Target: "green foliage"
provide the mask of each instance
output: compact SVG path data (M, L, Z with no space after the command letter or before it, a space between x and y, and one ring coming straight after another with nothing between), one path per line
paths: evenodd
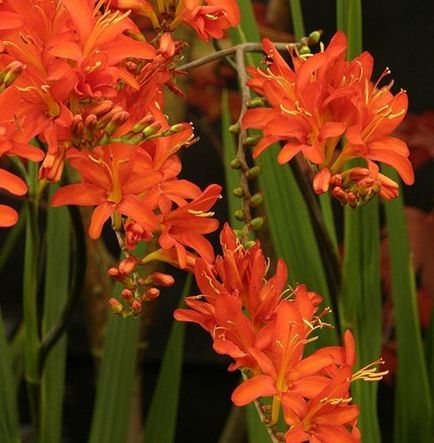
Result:
M185 329L185 323L174 320L172 326L167 344L165 350L151 404L146 420L144 430L143 443L151 442L154 443L170 443L175 442L175 435L177 418L179 394L181 384L183 352ZM188 295L191 287L192 278L192 274L188 274L180 300L179 307L184 306L184 297Z
M48 209L47 226L47 247L45 279L44 310L43 314L42 331L44 335L48 333L50 329L58 320L66 303L69 291L70 274L70 221L68 211L66 207ZM41 380L40 435L40 442L47 443L61 442L63 400L65 376L66 352L67 339L63 335L52 349L46 361Z
M398 360L399 364L396 379L396 392L394 440L397 443L405 443L411 441L418 443L433 441L432 416L432 402L425 359L419 325L414 274L411 264L410 252L402 198L401 196L385 204L385 209L388 237L393 303L397 343ZM399 180L397 173L391 167L385 167L388 176L398 182Z

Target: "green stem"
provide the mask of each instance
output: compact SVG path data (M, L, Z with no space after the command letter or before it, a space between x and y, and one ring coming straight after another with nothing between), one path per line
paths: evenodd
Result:
M289 0L291 11L293 25L294 33L297 40L305 36L305 31L302 11L301 4L300 0Z

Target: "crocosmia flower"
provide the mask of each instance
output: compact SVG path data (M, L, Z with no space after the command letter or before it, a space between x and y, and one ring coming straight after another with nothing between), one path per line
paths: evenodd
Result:
M267 56L267 69L250 69L251 78L247 84L267 100L269 106L248 110L243 119L243 127L263 130L263 137L253 151L253 156L257 157L273 143L283 142L277 160L281 165L290 161L300 152L315 172L314 191L320 193L329 191L343 203L358 206L378 194L387 199L397 196L397 186L389 179L378 172L378 161L394 167L406 184L413 184L414 174L408 158L409 152L405 142L391 135L405 116L408 106L407 93L402 90L395 95L391 91L393 81L385 85L380 84L391 71L387 69L375 84L371 80L373 61L371 54L365 52L351 61L345 61L347 42L344 33L338 32L323 51L312 56L300 55L294 50L290 53L292 62L290 67L268 39L262 43ZM353 171L347 161L361 158L365 165Z

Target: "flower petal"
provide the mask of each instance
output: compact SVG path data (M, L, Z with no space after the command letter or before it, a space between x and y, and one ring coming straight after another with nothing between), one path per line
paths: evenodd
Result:
M269 397L277 393L277 390L275 384L274 379L266 375L259 375L251 378L245 381L235 389L231 397L233 403L237 406L243 406L261 397Z

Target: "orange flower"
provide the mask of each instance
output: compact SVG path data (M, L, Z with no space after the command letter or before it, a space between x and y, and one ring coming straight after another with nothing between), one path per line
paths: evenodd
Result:
M54 195L52 201L52 207L70 204L88 206L96 206L92 216L89 228L89 235L93 240L100 237L102 228L105 221L112 216L115 228L120 229L120 215L128 216L147 228L151 232L155 227L158 221L151 208L138 196L161 179L161 173L157 171L151 171L144 175L138 174L133 172L136 150L128 145L114 144L101 148L96 148L91 154L84 151L80 153L75 151L70 157L70 163L81 174L82 183L68 185L61 188Z
M208 211L220 197L221 186L216 185L210 185L204 190L202 194L192 201L173 210L162 213L159 230L161 231L159 242L162 248L167 250L175 248L180 268L185 268L187 264L187 260L186 247L193 249L206 261L211 262L214 260L214 252L210 242L202 235L214 232L218 227L218 220L211 218L214 214Z
M236 388L232 395L233 402L238 406L243 406L260 397L273 396L271 423L275 424L278 419L281 403L284 410L285 418L288 420L303 414L305 402L305 398L313 398L329 381L328 377L319 374L322 369L333 363L334 358L324 352L320 354L316 352L303 359L304 346L309 342L308 334L314 329L306 326L312 323L315 307L307 292L303 290L295 293L295 299L291 301L282 300L276 309L276 315L267 329L267 339L264 344L264 338L257 340L262 344L263 350L253 348L248 351L256 361L262 374L253 376ZM300 308L305 310L306 306L311 315L303 316Z
M285 441L288 443L302 443L306 442L315 443L319 441L325 443L332 443L336 442L349 443L357 443L361 441L359 432L356 425L356 421L359 414L358 406L350 404L349 389L351 381L351 369L348 365L343 365L336 374L322 390L311 400L307 403L307 407L304 415L301 420L295 420L290 424L290 428L285 435Z
M222 38L226 29L238 25L240 18L239 8L236 1L232 0L201 0L184 0L182 7L178 13L180 18L194 29L202 40L207 41L211 38L217 39Z
M272 144L281 141L285 142L278 155L278 163L286 163L301 151L317 174L314 181L314 188L317 193L327 192L331 188L332 194L342 202L355 206L365 203L376 193L389 200L398 194L398 186L386 177L378 173L377 161L387 163L396 169L406 184L412 184L415 178L408 158L409 152L404 142L390 135L402 120L407 110L407 95L403 90L394 96L390 91L393 82L380 88L379 83L390 71L386 71L374 85L371 81L373 60L370 54L365 52L351 61L344 61L347 44L344 33L338 32L324 51L309 57L291 53L293 68L289 67L268 40L264 40L263 45L269 61L267 70L249 70L252 78L247 84L258 93L266 98L271 108L259 108L248 110L243 119L244 128L262 128L264 136L252 153L256 157ZM356 177L361 170L347 170L345 164L351 159L363 159L367 166L363 178ZM345 146L339 152L339 143L345 137Z

